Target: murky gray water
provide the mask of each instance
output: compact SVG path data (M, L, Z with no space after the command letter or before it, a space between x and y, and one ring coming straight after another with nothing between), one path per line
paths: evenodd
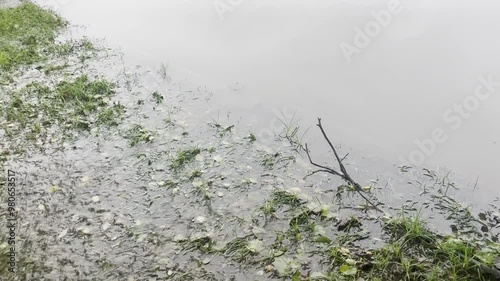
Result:
M452 71L451 57L421 64L427 56L410 54L408 46L420 45L419 52L429 49L428 57L439 54L415 40L452 42L433 35L433 24L442 20L437 9L431 20L418 22L419 7L412 7L408 22L394 23L348 64L337 45L354 36L351 27L363 22L372 8L362 4L322 3L307 8L299 1L285 5L272 2L242 2L221 20L211 4L192 1L104 3L59 0L55 7L73 23L86 25L89 36L105 37L110 45L122 47L129 64L144 66L124 68L120 55L112 51L92 60L81 71L102 75L118 83L115 99L127 108L124 122L117 129L82 135L75 143L66 143L63 152L49 146L44 153L30 153L10 159L7 166L25 176L21 190L20 226L21 258L29 257L47 267L30 273L33 280L58 277L112 280L155 280L162 279L185 280L190 273L201 280L262 280L268 277L260 265L245 269L230 262L230 255L212 255L188 248L207 238L220 250L239 237L249 235L269 244L276 238L274 234L288 228L295 213L280 211L270 225L261 207L276 189L292 192L307 203L306 209L310 211L329 206L332 218L318 224L334 239L339 238L335 223L355 214L366 221L358 232L371 234L359 242L368 247L380 246L382 233L374 215L358 209L361 200L347 196L347 204L333 192L341 181L337 178L318 174L304 179L311 166L285 146L265 139L280 128L277 116L281 110L288 119L295 110L305 126L313 127L308 136L316 138L311 146L315 160L326 160L328 149L314 125L316 116L322 116L327 130L342 154L349 152L348 170L363 186L370 185L375 196L385 203L383 210L394 214L402 204L410 212L422 208L431 228L449 234L451 223L466 232L462 217L450 218L439 200L431 195L452 189L445 170L438 175L419 169L410 169L402 175L392 163L411 152L413 139L428 138L441 126L450 139L438 146L424 165L443 164L464 174L459 179L461 188L464 180L474 183L476 174L482 176L482 183L492 183L495 145L481 145L477 138L486 142L495 141L494 120L496 96L492 95L454 132L441 116L451 105L474 93L480 75L497 77L493 67L478 66L479 54L467 63L477 67L469 69L470 81L463 78L465 72ZM483 238L498 237L498 200L470 188L449 196L474 204L473 215L488 208L495 224L478 235ZM154 133L155 141L130 148L123 133L134 124L140 124ZM178 174L172 167L180 152L193 147L202 149ZM22 82L47 78L33 69L17 77ZM165 95L165 102L157 105L149 99L155 90ZM243 137L248 135L246 124L250 124L258 139L255 143ZM310 270L322 270L320 257L308 265ZM78 73L77 63L65 73ZM393 46L415 41L399 50ZM456 149L453 159L445 151ZM479 154L477 162L468 152ZM222 129L233 124L235 131ZM435 139L442 139L438 132L433 134ZM453 54L441 46L442 53ZM449 70L437 71L436 65Z
M274 113L297 112L305 126L315 125L315 117L322 117L335 140L390 163L400 164L402 157L430 167L443 166L460 173L472 186L479 176L479 188L498 194L497 164L500 153L500 88L475 106L473 97L481 77L500 82L500 40L495 39L500 20L496 14L499 4L492 1L416 1L402 0L385 28L370 39L370 44L351 56L349 64L339 45L344 42L355 47L356 26L362 29L374 19L371 11L387 10L388 1L244 1L204 1L196 0L146 1L41 1L37 3L50 5L75 24L85 25L90 36L104 37L111 46L119 46L125 54L128 63L155 67L162 63L168 64L172 78L194 87L206 85L214 94L213 105L228 109L237 116L246 116L243 120L263 136L276 127ZM423 140L432 138L435 129L441 129L441 143ZM463 104L465 99L469 103L462 115L454 108L454 104ZM418 148L416 141L424 141L426 148ZM217 3L221 9L218 13L215 7Z

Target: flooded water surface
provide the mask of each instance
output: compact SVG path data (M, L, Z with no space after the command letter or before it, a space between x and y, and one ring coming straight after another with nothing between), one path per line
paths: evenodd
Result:
M56 16L30 3L21 4L18 10L1 10L2 21L12 35L9 52L35 41L49 55L12 67L2 52L0 80L0 102L7 109L0 115L1 165L16 182L16 208L1 216L16 220L16 251L0 243L0 254L15 252L17 260L2 254L3 272L7 258L18 263L19 273L5 280L75 279L110 280L380 280L443 280L459 268L464 279L500 276L500 199L495 172L500 151L500 77L498 44L493 35L498 24L493 2L411 1L250 1L240 0L104 1L41 0L35 2L55 9L72 24L54 40L52 35L64 25ZM33 24L16 21L17 11L41 17L54 24L45 37L18 30L32 30ZM0 220L0 237L7 235L7 220Z
M105 1L89 0L54 5L63 16L75 23L87 26L88 34L106 38L110 46L118 46L125 52L128 63L155 66L165 63L174 79L196 86L207 86L214 94L215 104L230 108L233 113L246 116L254 128L268 128L273 115L280 112L297 113L306 127L314 124L316 117L322 117L336 140L392 163L401 164L407 162L431 167L442 166L455 171L473 183L479 178L480 188L498 193L496 171L500 148L500 100L498 83L493 83L494 93L482 100L472 98L482 79L500 81L500 41L495 38L500 19L493 13L499 5L491 1L418 1L337 1ZM366 35L366 26L373 29L367 45L358 37L357 27ZM369 25L379 17L380 31ZM436 128L441 132L439 140L432 139ZM396 7L390 14L389 5Z

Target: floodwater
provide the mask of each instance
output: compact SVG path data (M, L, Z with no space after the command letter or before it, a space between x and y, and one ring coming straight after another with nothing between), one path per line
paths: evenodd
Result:
M497 79L493 58L481 60L487 53L492 54L496 46L475 40L483 51L472 53L456 38L444 31L450 17L456 17L442 4L423 20L420 15L424 6L408 6L398 23L394 22L348 63L339 48L339 42L353 40L353 27L370 21L370 10L387 7L381 2L375 7L359 2L319 2L307 5L298 1L239 2L220 18L211 2L193 1L91 1L45 0L38 3L52 6L73 23L86 26L88 36L105 38L110 47L118 47L126 54L124 67L120 54L113 50L96 53L97 57L85 63L78 52L67 58L69 67L54 75L74 75L81 72L93 76L102 76L118 84L113 101L124 105L126 114L118 128L82 134L75 143L65 143L62 150L49 143L42 151L13 156L5 165L20 174L19 237L21 262L30 261L31 279L52 278L115 280L167 280L278 280L274 273L265 272L259 262L249 267L231 262L237 253L231 245L243 238L247 249L251 242L261 243L261 251L273 245L278 233L291 229L292 220L325 210L328 218L315 221L314 234L327 235L338 241L343 235L338 225L353 215L364 222L356 231L363 247L374 248L382 245L384 234L378 217L362 208L362 200L335 188L343 181L325 174L306 175L312 167L289 147L270 139L271 131L279 131L278 117L291 118L295 112L305 128L312 127L305 139L311 141L314 159L327 160L327 147L314 124L320 115L328 133L342 154L350 153L346 166L353 178L371 190L372 200L383 203L384 215L394 215L402 209L412 212L424 209L425 219L435 231L447 234L455 228L464 233L483 225L477 239L498 239L498 200L483 190L496 192L493 177L494 157L498 154L495 107L500 102L494 93L486 99L484 90L497 87L494 82L482 87L480 108L459 126L455 113L441 119L447 109L471 95L482 80ZM472 193L473 189L447 194L451 182L445 170L437 174L421 169L398 169L392 165L415 149L414 140L431 137L441 142L426 161L425 166L442 165L462 173L459 180L474 185L477 175L481 176L479 186L484 192ZM304 271L319 272L325 270L322 255L309 255L316 247L300 246L282 253L284 261L293 259L305 264ZM305 206L295 210L278 207L269 221L263 210L277 190L296 195ZM132 147L126 140L127 130L136 124L143 126L155 140ZM34 68L15 77L20 82L7 86L13 91L29 82L55 79ZM458 23L457 14L456 35L481 37L492 30L478 32ZM178 166L183 168L176 172L173 165L187 157L180 154L199 147L194 159ZM473 213L461 212L464 199L474 204ZM151 102L152 92L167 94L163 102ZM473 23L494 26L484 14ZM247 140L248 127L257 135L257 142ZM471 220L478 211L479 218L488 216L488 220ZM462 7L474 15L474 7ZM263 252L254 256L263 262ZM79 28L69 30L80 35ZM461 61L464 68L454 66Z
M484 99L473 98L481 77L500 82L500 40L496 39L500 18L495 14L500 5L493 1L419 1L401 0L378 34L371 37L368 46L355 45L356 28L364 29L374 18L372 11L388 10L389 1L307 1L303 0L213 1L190 0L62 1L40 0L36 2L53 7L74 24L86 25L88 35L105 38L110 47L119 47L126 55L126 63L154 67L164 63L173 79L191 87L205 86L213 92L212 105L243 119L261 138L278 127L275 116L283 111L287 117L296 112L305 128L315 125L315 117L321 117L335 142L348 146L386 163L403 164L405 159L430 168L445 167L456 172L472 187L478 178L478 189L499 195L497 172L500 149L500 88L494 83L490 89L498 89ZM340 46L343 42L358 48L348 61ZM468 103L461 114L455 105L464 104ZM417 142L424 143L424 148L418 148Z

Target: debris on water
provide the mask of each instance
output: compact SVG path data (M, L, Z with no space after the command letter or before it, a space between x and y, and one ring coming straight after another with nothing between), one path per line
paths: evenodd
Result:
M219 155L215 155L217 156L214 156L213 160L216 162L221 162L222 161L222 157Z
M104 222L102 225L102 230L105 231L112 225L108 222Z
M62 189L58 186L52 185L54 186L50 186L49 189L49 191L50 193L54 193L61 190Z
M199 216L195 218L195 222L199 223L200 224L204 223L206 220L206 218L202 216Z
M253 253L258 253L262 251L264 247L263 241L256 239L248 242L247 247L248 250Z
M124 67L123 61L110 58L112 51L98 57L85 59L85 64L75 63L52 75L19 72L11 75L15 82L6 86L0 80L0 89L8 94L0 97L7 106L7 114L0 113L0 131L8 146L0 148L0 164L27 171L30 188L21 190L31 204L20 204L16 209L25 222L18 234L20 241L28 240L30 263L51 272L30 272L33 280L49 279L136 280L352 280L381 275L380 280L408 279L440 269L439 281L457 267L449 261L455 258L464 274L477 274L478 267L473 266L463 270L464 262L451 250L468 251L484 259L489 266L500 266L498 240L499 210L469 209L448 197L445 180L432 177L428 183L417 177L413 180L429 194L434 187L436 197L421 195L419 200L411 200L383 187L382 182L393 180L350 165L353 175L369 185L361 188L363 193L378 196L390 195L383 217L367 208L367 202L352 188L336 188L345 184L339 179L317 174L309 176L312 166L289 146L253 137L250 142L240 136L240 126L228 124L207 128L204 122L219 113L205 110L209 90L189 91L177 84L164 84L150 70ZM423 214L431 213L432 226L443 226L448 233L450 224L457 239L447 244L413 219L421 206ZM409 178L401 177L397 186L410 194L421 194L417 184L406 190ZM56 243L48 244L46 239L36 239L31 233L57 235ZM61 107L54 108L49 101L56 95L60 95ZM40 111L59 120L35 120ZM63 57L79 62L81 53L76 53ZM59 65L50 60L39 67L53 68ZM151 92L157 92L157 102L149 103ZM430 248L439 250L439 255L425 255ZM417 252L431 241L433 246L422 253ZM390 261L390 266L384 266L377 258ZM17 134L28 132L27 138L16 138ZM481 234L482 242L470 237ZM285 159L292 164L280 168ZM474 248L462 242L470 234L468 241ZM9 245L5 243L0 246L0 253ZM451 220L447 225L439 216ZM35 100L38 95L49 100ZM69 46L79 48L73 40ZM45 229L48 224L55 232ZM409 271L402 274L404 265ZM91 96L83 89L91 89ZM16 118L14 124L7 118ZM429 172L427 178L436 176ZM408 266L416 262L418 267Z
M279 275L285 277L292 274L297 271L300 267L300 264L296 261L292 259L283 257L280 257L276 258L272 265Z
M267 231L263 228L257 226L253 226L252 229L252 233L258 238L262 238L263 236L266 232Z
M357 274L357 268L355 266L346 264L344 264L339 267L339 272L343 274L344 275L349 276L353 276Z
M158 264L163 265L167 265L171 263L171 260L168 258L163 258L158 260Z
M59 240L66 236L68 232L68 229L64 229L58 236L57 239Z
M200 180L196 180L192 182L193 187L197 188L203 186L203 182Z
M142 242L143 242L148 235L149 234L143 234L139 236L137 240L137 242L141 243Z

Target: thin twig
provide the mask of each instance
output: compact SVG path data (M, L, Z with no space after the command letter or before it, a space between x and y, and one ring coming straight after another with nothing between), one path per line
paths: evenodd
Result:
M348 157L349 153L348 153L341 159L341 163L342 162Z
M323 172L330 173L330 171L328 170L316 170L312 172L305 176L304 179L306 179L306 178L311 176L317 173Z
M328 172L341 177L345 180L344 175L341 174L335 170L329 167L320 165L316 163L314 163L310 155L310 151L307 145L307 144L305 145L306 149L306 153L308 157L311 164L315 166L328 171Z
M341 159L332 143L328 137L323 127L321 122L321 118L318 118L318 123L317 125L320 129L325 139L328 143L333 152L338 163L340 168L340 172L332 168L325 166L320 165L314 162L313 161L310 155L310 151L306 143L305 146L305 150L309 159L310 163L315 166L321 168L321 170L315 171L310 175L320 172L325 172L333 174L340 177L354 187L355 191L373 207L378 211L384 212L373 203L363 194L364 190L362 188L360 184L359 184L351 178L342 162L346 158L348 154Z

